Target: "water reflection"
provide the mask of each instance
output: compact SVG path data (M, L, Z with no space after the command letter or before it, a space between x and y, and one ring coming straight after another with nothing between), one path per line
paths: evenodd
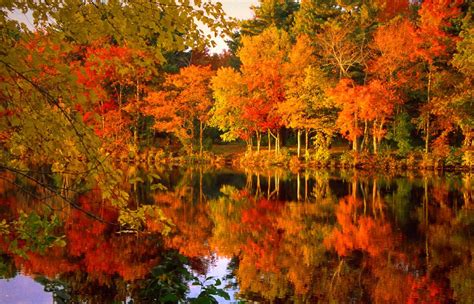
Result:
M204 280L210 275L223 278L222 287L230 287L233 300L313 303L317 302L436 303L457 302L474 304L474 268L472 235L474 231L473 180L470 175L432 175L434 173L394 175L347 171L309 171L293 173L281 170L261 171L207 170L203 168L177 168L154 170L127 167L129 177L141 176L145 182L150 171L158 174L167 190L153 189L150 183L132 183L127 190L137 203L157 205L173 224L172 232L164 237L156 233L124 234L108 223L117 221L117 211L102 201L94 190L74 197L82 209L101 216L101 222L74 208L57 208L60 202L48 201L49 205L55 207L56 224L51 224L52 213L39 201L19 190L11 183L1 182L0 215L8 221L20 217L21 211L27 214L38 214L35 231L46 232L41 242L15 241L19 237L2 227L0 276L10 278L19 272L35 278L46 278L42 282L57 297L67 293L67 301L77 300L106 303L133 299L136 303L171 302L197 296L200 292L194 287L190 289L190 272ZM42 214L50 220L47 225L40 221ZM14 180L15 176L6 176L4 180ZM165 298L169 293L177 296Z
M14 278L9 280L0 280L0 303L12 303L35 304L49 304L53 302L53 298L51 294L44 292L44 287L39 283L34 280L30 277L21 275L19 275Z

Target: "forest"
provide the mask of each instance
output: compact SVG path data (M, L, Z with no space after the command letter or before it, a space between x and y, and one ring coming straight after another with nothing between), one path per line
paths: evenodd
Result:
M28 277L58 302L125 303L213 303L238 300L284 302L472 303L474 283L473 211L474 127L474 5L468 0L260 0L252 7L253 17L241 20L227 16L222 3L212 0L76 0L60 1L3 0L0 7L0 297L14 289L8 282ZM225 279L208 275L223 260ZM216 38L225 39L227 48L216 54Z
M236 20L226 17L220 3L207 2L167 1L151 4L145 1L105 1L72 1L69 5L7 1L2 10L2 47L1 54L2 84L1 125L2 163L17 167L43 164L52 165L55 171L80 171L82 166L94 166L106 159L159 160L180 157L187 161L205 162L236 147L221 144L234 141L248 148L236 150L244 162L287 164L291 160L297 163L324 163L335 160L353 165L359 163L400 163L417 167L473 166L473 9L469 2L446 0L414 1L285 1L263 0L253 8L254 17L247 20ZM209 54L213 35L226 35L229 49L220 54ZM32 13L34 28L12 18L17 12Z

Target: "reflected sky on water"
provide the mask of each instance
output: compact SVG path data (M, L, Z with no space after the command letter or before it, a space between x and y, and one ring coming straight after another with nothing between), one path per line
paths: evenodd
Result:
M472 234L474 230L473 181L469 174L434 175L430 173L376 174L369 172L335 171L308 171L292 173L284 170L263 171L209 170L202 168L175 168L159 172L161 182L168 190L151 190L150 182L124 185L134 203L157 205L174 224L172 233L165 237L154 234L124 235L72 208L61 209L55 232L64 234L66 243L64 247L50 246L42 253L21 243L16 251L4 240L0 248L2 277L11 279L0 280L0 303L51 303L53 294L44 290L65 290L70 299L106 303L133 299L137 303L147 303L171 286L180 286L183 297L196 298L202 290L175 270L188 269L208 286L220 280L233 300L313 303L330 301L363 303L368 302L397 303L411 301L473 303L474 271ZM10 185L3 184L0 203L2 217L11 220L19 216L21 210L30 214L42 213L41 204ZM101 202L99 192L89 192L75 197L81 207L111 221L117 218L117 211ZM128 177L140 176L147 182L148 169L129 168ZM15 275L20 268L25 275ZM216 297L220 302L225 303L224 297ZM45 279L37 282L32 277Z

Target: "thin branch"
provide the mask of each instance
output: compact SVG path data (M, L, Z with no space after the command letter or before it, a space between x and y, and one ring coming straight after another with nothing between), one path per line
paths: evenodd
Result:
M60 198L64 201L69 204L74 208L82 212L88 216L103 223L105 223L111 225L117 226L118 224L106 221L98 216L84 209L79 205L77 203L66 197L54 189L35 178L29 175L15 169L1 165L0 164L0 169L4 169L19 175L28 179L39 185L52 193L56 196Z

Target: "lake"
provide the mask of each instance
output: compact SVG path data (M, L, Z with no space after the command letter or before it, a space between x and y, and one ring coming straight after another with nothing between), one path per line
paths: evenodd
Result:
M96 189L66 195L74 197L74 206L56 197L39 197L37 190L4 172L0 188L0 229L0 303L140 303L190 301L206 288L219 302L304 303L474 303L474 178L470 173L456 174L429 172L380 173L360 171L317 171L253 170L190 168L145 169L133 167L125 170L128 176L135 176L132 183L123 183L136 205L157 205L171 224L171 231L165 236L152 232L133 233L120 230L108 223L117 220L117 212L102 201ZM163 187L153 187L147 176L152 170ZM15 225L17 233L10 231Z

